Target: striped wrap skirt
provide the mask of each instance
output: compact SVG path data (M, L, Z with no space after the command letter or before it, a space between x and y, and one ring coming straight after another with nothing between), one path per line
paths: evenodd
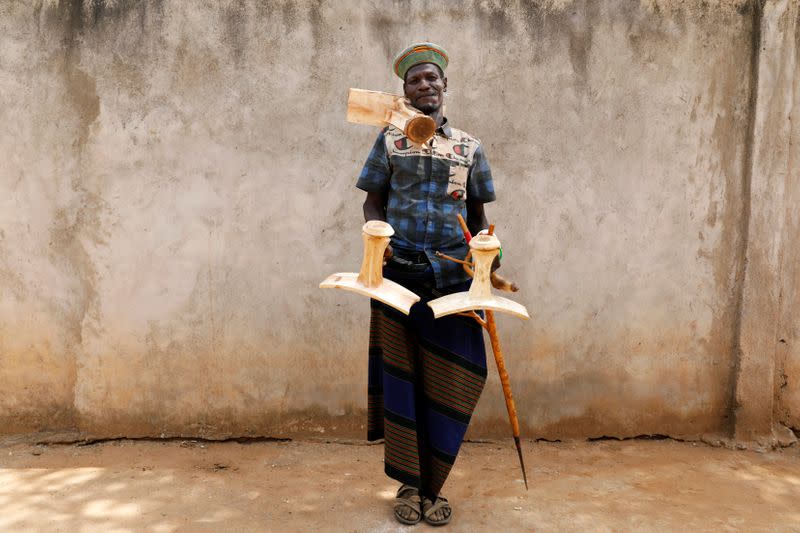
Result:
M482 328L472 319L460 316L451 316L435 319L427 302L442 295L468 290L469 282L436 290L431 272L406 272L385 267L383 276L399 283L421 297L408 316L375 300L371 300L371 313L369 347L368 406L368 440L385 439L385 473L399 482L417 487L425 496L434 497L438 495L452 468L486 379L487 370Z

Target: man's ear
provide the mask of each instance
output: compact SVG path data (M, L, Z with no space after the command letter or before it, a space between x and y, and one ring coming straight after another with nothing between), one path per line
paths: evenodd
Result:
M447 87L447 79L445 76L443 79L443 91L445 91L446 93Z

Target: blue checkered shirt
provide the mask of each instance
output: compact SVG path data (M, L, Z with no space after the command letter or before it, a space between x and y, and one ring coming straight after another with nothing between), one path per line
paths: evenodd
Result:
M380 133L369 155L356 185L360 189L369 192L388 192L386 219L395 231L390 243L399 257L411 257L424 253L432 267L437 287L441 288L469 279L461 265L435 256L436 251L460 258L465 257L468 248L455 214L460 213L466 218L466 199L471 198L486 203L495 200L495 196L491 172L479 140L459 130L449 127L445 121L427 146L412 144L397 127L389 126Z

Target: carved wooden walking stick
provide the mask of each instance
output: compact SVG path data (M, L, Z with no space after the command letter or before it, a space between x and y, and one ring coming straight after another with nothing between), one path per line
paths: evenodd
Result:
M356 292L378 300L408 315L413 304L420 300L419 296L400 285L390 280L384 279L382 274L384 253L394 232L393 228L386 222L375 220L366 222L362 228L362 234L364 245L364 253L360 273L339 273L331 275L320 284L320 288L338 288Z
M485 327L489 334L491 344L503 390L506 405L509 418L512 428L512 434L516 447L526 489L528 489L526 472L521 448L519 424L509 378L505 365L494 318L494 312L491 310L485 310L486 322Z
M515 444L526 489L528 489L527 478L521 446L519 424L509 378L506 368L494 317L494 310L504 312L527 319L528 315L527 310L520 304L491 294L490 283L496 287L500 286L505 290L516 292L517 286L491 272L492 261L499 252L500 242L493 234L494 226L490 226L488 235L479 235L473 239L462 217L458 214L459 223L470 246L470 251L464 261L437 254L460 263L473 278L469 292L455 293L429 302L436 318L450 314L459 314L473 318L488 331L493 352L498 370ZM485 313L485 321L476 313L475 309L483 309ZM469 256L474 254L474 270L470 267Z

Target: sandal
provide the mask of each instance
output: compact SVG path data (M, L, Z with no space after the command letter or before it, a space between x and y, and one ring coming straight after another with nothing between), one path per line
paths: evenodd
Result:
M398 490L394 505L394 516L400 522L407 525L414 525L420 522L422 518L421 507L421 500L418 489L409 485L403 484ZM399 513L401 509L406 510L410 509L413 513L411 518L407 518Z
M441 526L450 522L452 514L452 510L448 502L448 500L442 497L437 497L435 503L428 498L423 498L422 503L423 515L425 522L433 526ZM431 518L439 510L446 510L445 517L440 519Z

